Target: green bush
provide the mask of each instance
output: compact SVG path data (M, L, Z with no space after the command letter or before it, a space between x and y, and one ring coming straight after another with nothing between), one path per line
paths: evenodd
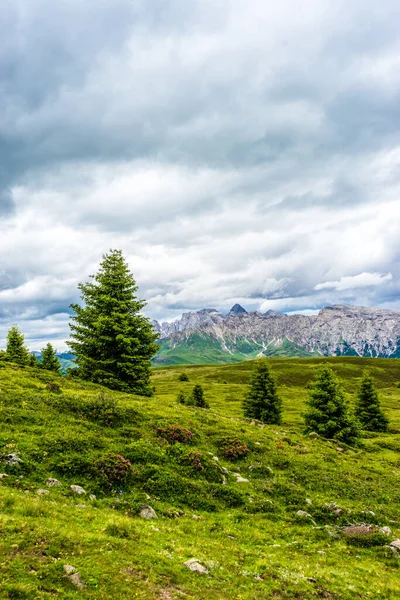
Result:
M218 483L222 483L223 479L222 473L219 465L206 454L198 451L191 450L189 451L183 451L177 459L178 464L187 468L190 477L197 476L205 478L208 481Z
M189 380L189 378L187 374L183 372L179 375L178 380L182 382L188 382Z

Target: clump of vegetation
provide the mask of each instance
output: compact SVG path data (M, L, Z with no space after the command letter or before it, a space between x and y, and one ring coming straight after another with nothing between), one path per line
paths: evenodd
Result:
M256 364L250 383L250 388L243 403L244 414L246 417L259 420L267 424L280 424L282 419L282 402L277 393L277 387L274 379L270 372L266 359L260 359Z
M98 273L92 277L93 281L79 285L84 306L72 303L71 307L75 313L70 324L72 339L68 343L76 357L79 378L101 384L112 389L149 396L154 393L150 383L150 361L159 348L156 342L158 336L151 325L150 321L139 312L146 305L144 301L138 299L136 295L138 287L121 252L113 249L109 254L104 255Z
M57 383L53 382L50 382L46 385L46 389L51 392L56 393L60 393L61 391L60 385Z
M125 458L121 455L116 453L110 453L103 458L96 461L93 466L93 472L98 479L105 488L111 488L116 485L127 485L132 474L132 466L129 460Z
M309 392L308 405L308 410L304 416L306 427L309 432L313 431L326 438L331 439L335 439L350 444L358 443L359 435L359 430L354 417L351 413L344 391L333 371L328 367L324 367L320 371Z
M61 374L61 364L52 345L48 343L45 348L41 350L41 357L40 368L47 370L52 371L58 374Z
M120 424L124 421L124 412L114 397L102 391L95 397L81 405L80 412L87 418L107 427L114 427Z
M189 379L188 375L184 372L179 374L178 380L182 382L188 382L189 380Z
M365 371L359 388L355 411L356 416L364 430L370 431L381 432L387 432L389 421L381 409L378 394L374 385L372 379L368 373Z
M169 443L173 443L178 442L183 444L187 444L191 442L193 437L193 433L189 430L177 424L157 428L156 432L159 437L166 439Z
M225 438L219 442L219 448L221 449L223 457L231 461L236 461L242 459L246 457L249 451L247 444L244 443L234 438Z

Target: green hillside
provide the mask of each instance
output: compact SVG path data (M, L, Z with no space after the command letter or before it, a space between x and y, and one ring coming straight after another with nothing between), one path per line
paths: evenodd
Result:
M228 365L201 365L154 368L152 380L157 392L151 399L127 395L46 372L0 362L0 471L0 514L0 598L48 599L53 598L133 599L199 599L327 598L340 600L400 598L400 558L387 544L400 536L400 367L397 359L332 358L271 358L270 364L276 376L284 407L283 426L265 426L242 418L241 404L253 365L251 361ZM307 393L306 386L323 363L329 363L342 380L352 401L364 368L368 367L381 395L382 405L391 421L389 434L369 434L358 449L303 435L302 414ZM178 390L190 391L195 383L203 385L210 410L184 406L175 402ZM365 523L390 528L388 535L377 530L370 536L347 537L340 527ZM183 564L194 557L209 571L204 574L193 572ZM151 506L159 518L148 520L139 516L145 505ZM16 466L8 465L6 455L16 454L23 462ZM229 448L245 455L233 463L228 459ZM48 477L59 479L61 487L47 487ZM87 493L78 496L69 485L81 485ZM66 564L76 568L80 577L65 573ZM182 371L190 377L188 383L177 380ZM134 470L128 475L127 463L115 453L130 461Z

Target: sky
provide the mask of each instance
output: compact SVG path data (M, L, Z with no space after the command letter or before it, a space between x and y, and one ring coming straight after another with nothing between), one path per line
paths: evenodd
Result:
M275 2L254 0L2 0L0 18L0 347L4 347L7 328L17 323L32 350L41 348L48 340L64 351L71 302L79 300L77 285L96 271L103 254L113 247L122 250L139 285L140 296L147 300L146 315L163 321L179 317L182 312L208 307L226 311L237 301L249 310L313 313L324 306L338 303L400 309L400 3L396 0L282 0Z

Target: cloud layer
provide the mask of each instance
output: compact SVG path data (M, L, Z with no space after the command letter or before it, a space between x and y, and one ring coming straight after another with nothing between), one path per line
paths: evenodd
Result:
M306 0L299 9L298 1L286 0L275 5L259 1L219 0L170 1L93 0L17 0L2 9L0 33L0 347L11 324L18 323L35 350L49 338L61 350L68 335L68 305L77 298L77 284L95 271L102 254L112 247L122 248L138 281L141 295L148 299L147 314L157 319L177 317L183 310L212 306L227 311L237 300L250 309L308 311L337 302L400 308L399 262L400 204L400 80L399 3L391 0L382 3Z

